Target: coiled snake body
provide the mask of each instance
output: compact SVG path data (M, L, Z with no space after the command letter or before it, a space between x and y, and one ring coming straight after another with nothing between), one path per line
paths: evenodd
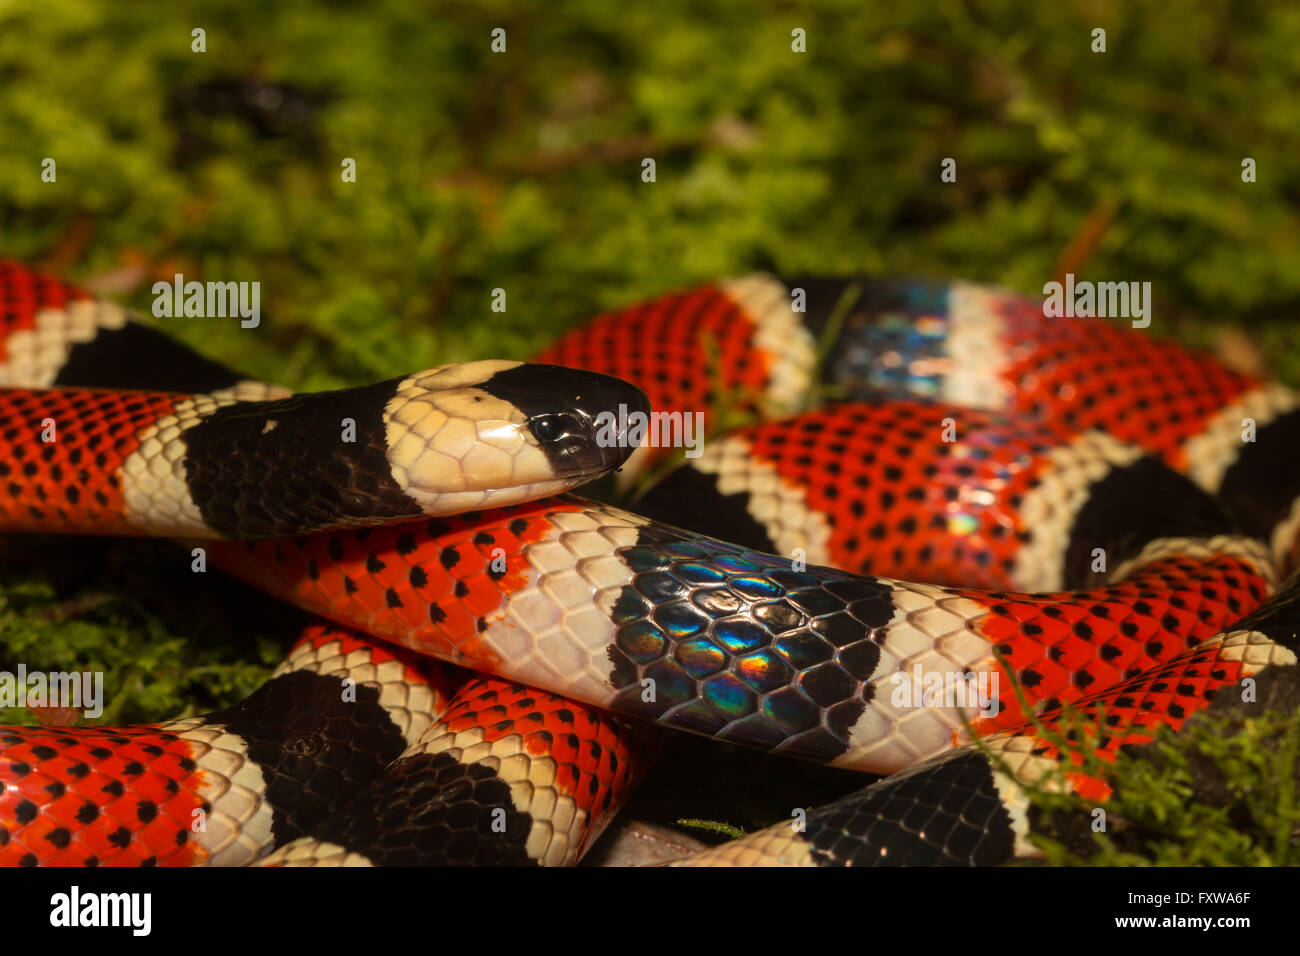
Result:
M655 725L891 777L837 803L683 861L696 864L995 863L1032 851L1022 782L1039 780L1062 756L1036 735L1070 704L1098 722L1097 749L1110 752L1156 723L1179 725L1225 686L1296 657L1297 596L1281 582L1300 556L1300 400L1292 391L1229 372L1210 359L1104 320L1046 319L1034 302L972 285L755 277L718 283L602 317L566 336L537 360L617 377L639 386L656 411L768 419L719 437L632 500L632 512L566 495L527 501L623 461L589 438L598 411L647 409L638 390L534 366L448 367L453 388L491 392L515 427L482 468L454 469L483 444L443 433L444 420L475 419L473 396L408 400L433 405L437 429L387 402L427 384L424 375L325 398L326 406L233 403L238 379L72 288L8 264L0 268L5 334L0 380L6 527L208 536L207 554L226 571L334 622L308 631L269 684L231 711L153 728L0 728L0 863L573 863L606 823L654 756ZM303 490L264 504L239 469L296 440L310 442L296 461L326 460L321 480L282 466ZM55 472L93 465L109 473L107 503L74 501ZM923 690L931 678L991 688L991 708ZM376 526L317 531L365 521L363 496L328 492L352 475L381 503ZM347 417L370 422L365 468L334 434ZM154 394L162 368L216 394L179 400ZM89 421L102 402L114 424L97 448L69 422ZM142 348L163 357L138 376L115 359ZM44 453L35 436L52 417L69 437ZM1074 775L1075 789L1104 800L1109 781ZM625 475L659 462L646 447L633 454ZM71 385L136 389L139 395L66 391ZM473 678L428 662L429 656L494 676ZM507 462L523 441L534 450L527 467ZM547 446L575 442L580 468ZM806 409L813 386L838 400Z

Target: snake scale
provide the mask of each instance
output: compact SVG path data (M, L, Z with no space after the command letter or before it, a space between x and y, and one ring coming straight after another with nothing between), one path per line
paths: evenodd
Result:
M1032 299L965 283L748 276L669 295L577 326L530 363L468 363L345 392L299 397L246 381L74 287L7 262L0 274L0 529L167 535L201 543L218 568L319 616L268 683L240 706L153 727L0 727L0 863L21 865L222 864L302 865L573 864L649 769L667 729L888 777L832 804L678 862L697 865L992 864L1035 853L1023 789L1072 757L1039 735L1070 707L1094 723L1097 750L1110 753L1154 725L1179 726L1219 691L1272 665L1294 665L1300 604L1289 576L1300 560L1300 396L1112 320L1048 318ZM595 421L620 412L703 414L710 436L697 456L673 464L663 449L597 438ZM645 474L626 510L562 492L621 465L620 484ZM1070 786L1103 801L1113 784L1102 776L1072 774ZM356 424L359 441L339 443L341 420ZM61 437L41 442L51 420Z

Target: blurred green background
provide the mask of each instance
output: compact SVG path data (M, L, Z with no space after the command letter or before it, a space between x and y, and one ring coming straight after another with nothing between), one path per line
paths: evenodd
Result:
M1294 2L1002 2L864 3L860 0L669 2L306 2L112 3L89 0L0 0L0 253L39 263L146 310L155 278L261 280L265 321L255 332L218 319L167 320L165 328L254 375L304 389L362 382L445 361L490 355L522 356L582 316L678 285L755 268L967 277L1034 291L1067 267L1081 278L1151 280L1157 301L1155 332L1204 339L1204 323L1242 323L1289 380L1300 376L1291 322L1300 304L1300 9ZM261 110L231 100L279 92L291 102ZM939 182L942 158L957 159L957 183ZM508 313L492 314L489 294L506 288ZM57 183L40 181L42 158L57 160ZM1257 161L1257 183L1241 182L1242 158ZM641 182L642 158L656 159L657 182ZM341 182L343 158L356 159L357 182ZM506 53L491 52L491 30L506 30ZM206 30L206 53L191 52L192 29ZM806 54L791 51L794 29L806 31ZM1106 30L1106 53L1092 52L1094 28Z
M152 283L181 271L187 278L262 282L263 324L252 331L224 319L161 319L164 329L253 376L308 389L367 382L448 361L487 356L523 357L577 320L679 285L755 269L974 278L1037 293L1054 276L1153 282L1154 332L1216 347L1232 360L1300 385L1300 104L1300 7L1293 2L1058 0L1052 3L727 0L644 5L578 0L555 3L252 0L158 3L0 0L0 254L37 264L149 313ZM158 719L238 701L264 679L292 628L281 608L213 575L201 583L164 544L14 537L0 541L0 666L21 659L29 668L106 670L112 722ZM957 182L939 181L944 157L957 159ZM492 289L507 290L507 313L490 311ZM1256 160L1257 182L1242 183L1243 158ZM31 721L26 710L0 710L0 722ZM491 52L493 29L506 30L506 53ZM41 181L44 158L57 161L57 182ZM193 29L206 30L206 53L191 51ZM343 159L356 160L356 183L341 181ZM656 159L656 182L641 181L644 158ZM1106 53L1092 52L1094 28L1106 30ZM791 51L793 30L806 31L806 53Z

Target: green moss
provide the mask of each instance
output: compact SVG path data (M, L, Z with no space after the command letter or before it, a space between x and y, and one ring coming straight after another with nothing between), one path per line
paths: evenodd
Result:
M681 818L676 821L676 825L684 829L698 831L717 837L724 837L730 840L738 839L746 835L744 830L731 824L719 821L694 818Z
M1289 866L1300 862L1300 848L1293 838L1300 828L1300 675L1295 667L1269 669L1256 677L1257 697L1247 701L1233 699L1231 686L1220 691L1211 707L1194 715L1177 734L1165 725L1155 729L1145 742L1122 747L1111 763L1101 758L1092 745L1094 728L1105 724L1087 722L1076 712L1067 711L1058 729L1037 724L1039 738L1078 757L1068 768L1110 782L1115 792L1102 804L1082 798L1069 790L1065 762L1033 785L1020 785L1030 802L1031 840L1043 856L1028 862L1056 865L1121 866Z
M257 376L308 389L402 374L413 366L494 354L525 355L577 319L668 287L751 268L961 276L1037 291L1063 261L1084 277L1150 279L1159 302L1154 331L1175 332L1187 316L1247 321L1295 374L1296 337L1283 323L1300 303L1300 239L1291 214L1300 181L1300 135L1287 93L1299 79L1300 18L1291 4L1202 2L1174 19L1157 0L1102 7L1086 2L1040 5L948 2L889 10L841 0L791 7L777 1L712 3L706 15L684 0L612 13L598 0L543 11L528 3L452 3L416 13L402 0L324 5L305 0L154 8L76 0L19 0L0 9L0 129L0 249L12 256L49 262L82 279L143 262L127 300L147 310L151 280L173 273L262 281L268 320L255 332L215 320L168 320L168 330ZM200 81L230 76L291 83L321 97L308 119L281 139L259 138L249 122L191 114L183 125L210 144L181 165L174 160L179 120L166 116L169 93ZM1106 224L1090 242L1072 244L1100 211ZM1108 53L1090 52L1092 28L1108 29ZM939 182L940 160L957 159L958 182ZM1258 183L1240 182L1242 157L1257 159ZM507 29L507 53L489 52L492 28ZM43 157L57 159L58 182L40 182ZM496 287L509 292L505 315L488 310ZM207 53L190 52L190 31L207 30ZM791 29L807 31L807 54L791 52ZM357 160L357 183L341 182L342 158ZM640 181L644 157L657 160L657 182Z
M0 670L15 672L20 663L31 671L90 671L104 674L104 708L99 723L138 723L188 715L237 703L263 683L306 616L248 590L216 573L193 574L189 552L165 543L67 537L9 536L0 546ZM0 723L35 723L32 714L24 708L0 708Z

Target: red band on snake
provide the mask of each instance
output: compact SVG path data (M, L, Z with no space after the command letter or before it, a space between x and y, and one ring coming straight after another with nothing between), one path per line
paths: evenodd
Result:
M974 286L752 278L710 286L596 320L539 358L625 378L648 393L657 411L692 412L720 399L742 409L795 412L811 386L819 336L833 334L824 379L864 404L835 405L717 439L636 502L641 515L573 498L556 498L408 524L245 543L213 542L212 554L230 572L319 614L409 648L669 727L776 752L876 772L905 772L811 819L803 835L754 835L699 862L996 862L1024 849L1024 815L982 754L962 749L969 708L896 697L897 675L971 673L1001 678L997 712L973 724L999 747L1043 761L1009 692L1012 677L1045 715L1067 703L1115 702L1128 727L1157 720L1177 725L1219 688L1262 666L1294 662L1294 599L1276 597L1257 626L1240 620L1263 603L1296 557L1300 473L1293 460L1300 404L1293 392L1225 371L1211 360L1105 321L1047 319L1032 302ZM411 837L390 848L354 811L334 817L317 851L296 851L299 860L410 860ZM971 799L948 838L918 838L880 812L881 800L923 816L938 782ZM429 753L373 785L389 796L441 769ZM865 837L842 822L865 808L882 819ZM1161 674L1185 673L1171 697ZM56 312L77 296L46 294ZM930 810L955 816L946 797ZM1251 421L1253 441L1242 441L1242 419ZM807 312L790 308L803 290Z

